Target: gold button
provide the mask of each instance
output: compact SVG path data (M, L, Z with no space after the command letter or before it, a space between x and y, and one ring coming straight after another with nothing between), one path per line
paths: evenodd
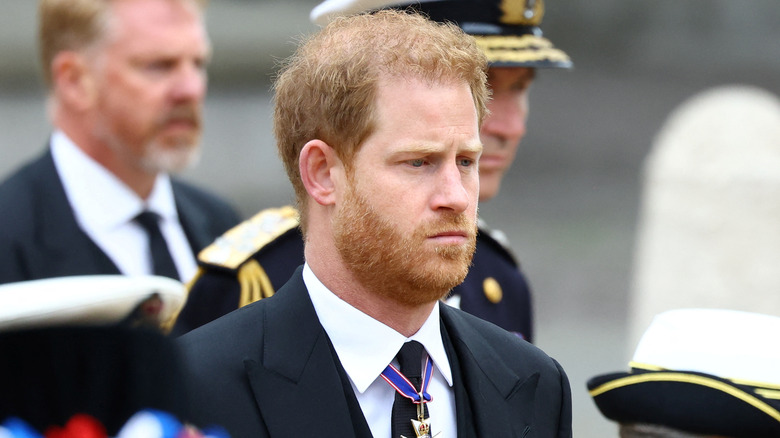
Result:
M498 303L502 300L503 294L502 289L498 281L491 277L487 277L483 282L483 287L484 293L488 300L493 303Z

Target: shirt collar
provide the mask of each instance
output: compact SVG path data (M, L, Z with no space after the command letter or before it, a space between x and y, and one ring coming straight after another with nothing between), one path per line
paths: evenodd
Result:
M174 198L172 186L170 178L167 174L158 174L153 188L146 202L146 209L156 213L166 220L174 220L178 221L178 216Z
M320 322L328 335L346 372L359 392L363 393L380 375L387 366L392 361L404 342L415 339L424 346L435 366L451 387L452 383L452 373L443 343L441 334L438 302L420 330L409 338L407 338L388 326L372 318L341 299L324 286L306 263L303 270L303 278Z
M168 220L177 219L176 210L170 178L165 174L158 175L151 193L146 201L141 198L113 174L86 154L62 131L56 130L52 135L50 143L54 161L69 200L80 223L91 229L111 229L122 225L130 221L144 209L151 210Z

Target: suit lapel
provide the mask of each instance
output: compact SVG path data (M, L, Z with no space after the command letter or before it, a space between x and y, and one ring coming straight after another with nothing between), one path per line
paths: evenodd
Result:
M262 352L259 357L247 359L245 365L248 378L263 419L271 436L310 436L339 438L356 437L345 394L327 334L320 325L304 284L299 268L288 283L278 291L274 300L269 300L265 309L265 326L263 332Z
M508 436L519 437L530 436L533 421L535 397L539 374L535 372L520 375L508 367L501 359L502 355L494 349L481 333L463 319L463 316L447 306L441 306L442 322L451 342L453 352L447 352L456 356L459 372L455 384L463 384L463 391L456 390L456 403L461 406L468 406L473 416L473 426L478 436ZM458 415L462 414L459 406ZM469 400L462 400L467 396Z
M38 162L34 173L36 188L35 192L41 197L36 214L38 216L40 241L34 246L39 266L51 276L100 273L105 274L120 274L119 270L106 254L94 243L78 225L55 166L50 149Z
M209 216L203 214L203 209L196 204L181 188L180 183L172 179L171 181L178 217L186 236L192 251L195 256L204 248L213 242L215 237L210 229Z

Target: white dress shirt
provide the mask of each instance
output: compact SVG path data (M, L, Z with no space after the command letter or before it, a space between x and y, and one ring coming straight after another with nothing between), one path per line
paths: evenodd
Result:
M427 389L433 400L428 404L433 436L442 431L441 438L457 437L455 407L452 374L441 335L438 301L420 330L409 338L360 311L338 297L324 286L306 263L303 270L303 278L320 322L326 331L345 370L373 436L377 438L391 438L391 413L396 391L379 375L392 362L398 366L395 356L406 341L415 340L421 343L434 363L433 377Z
M147 200L142 199L114 175L83 152L62 132L58 130L53 133L50 143L54 163L77 222L80 227L114 263L124 275L149 275L153 273L148 237L144 229L132 220L143 210L149 210L161 216L160 227L181 279L186 282L194 276L197 268L195 257L179 220L169 176L163 174L158 175L151 193Z

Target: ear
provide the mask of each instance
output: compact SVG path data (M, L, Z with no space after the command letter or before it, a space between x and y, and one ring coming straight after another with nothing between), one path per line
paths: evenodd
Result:
M335 151L326 143L320 140L311 140L304 145L299 156L299 168L303 184L309 194L319 205L331 205L335 203L335 197L337 183L343 173L343 166Z
M64 51L57 54L52 61L51 70L54 92L60 100L66 104L79 110L83 110L90 107L94 102L97 96L95 80L92 71L81 54L73 51Z

